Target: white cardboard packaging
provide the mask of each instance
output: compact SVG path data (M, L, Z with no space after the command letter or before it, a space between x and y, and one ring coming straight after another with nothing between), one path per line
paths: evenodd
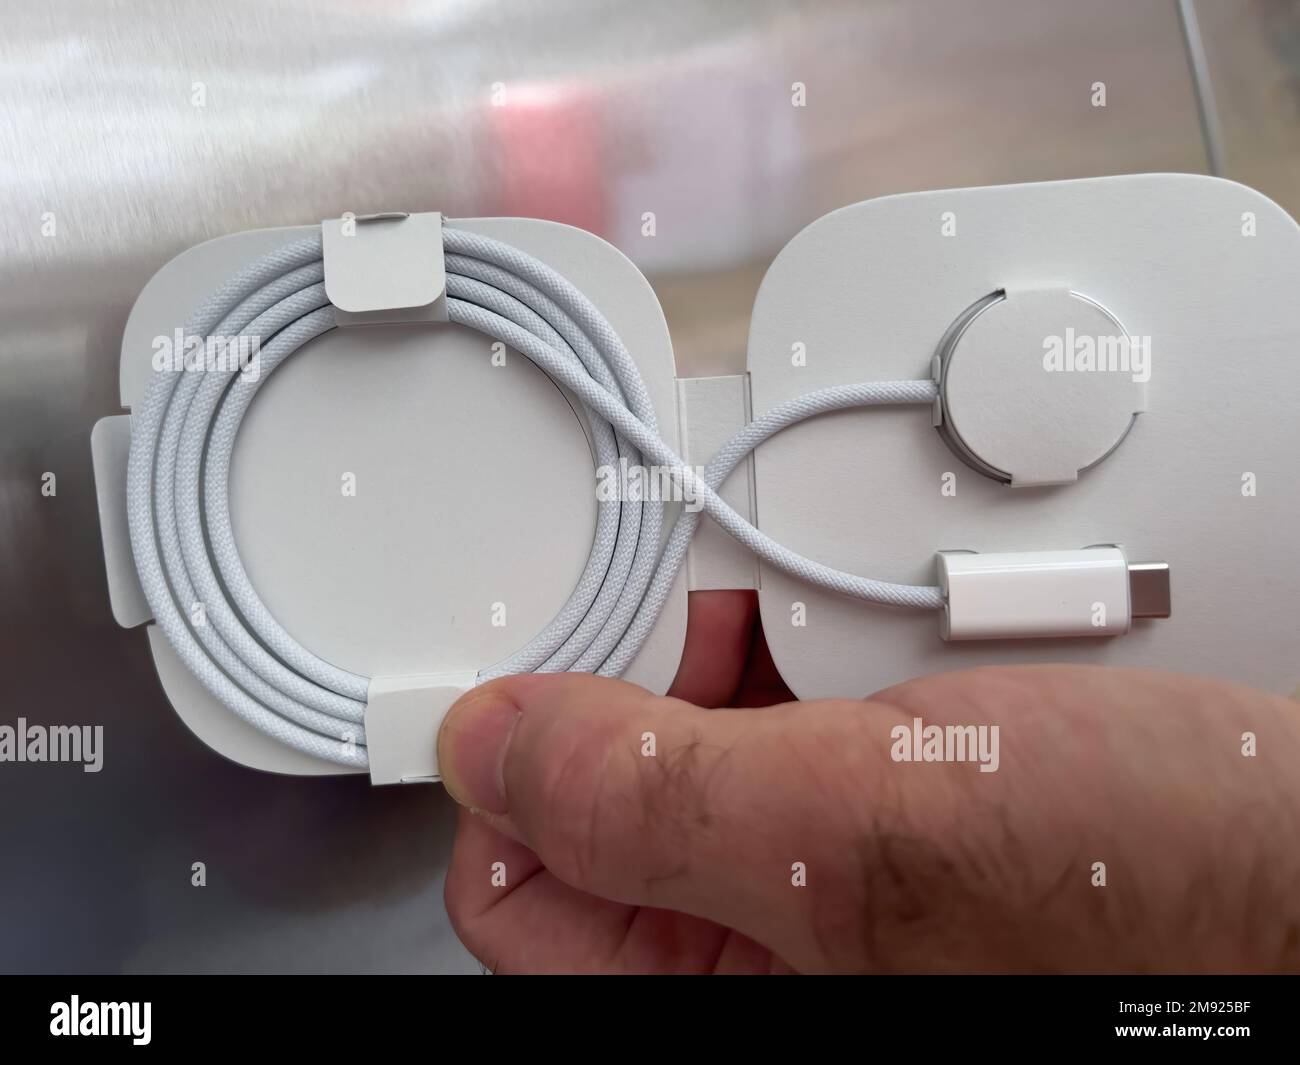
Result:
M442 711L475 673L509 655L544 627L571 591L588 556L596 510L588 429L583 409L526 358L467 328L434 321L413 324L365 324L332 330L286 362L262 388L239 434L231 475L231 516L247 572L272 612L305 647L345 668L372 678L370 714L387 701L396 722L410 687L426 687L430 710L420 730L395 732L390 747L415 754L404 763L386 762L383 779L437 779L431 742ZM458 220L457 225L514 244L556 267L599 306L636 356L665 439L678 446L677 391L671 347L660 306L646 280L617 249L589 233L556 223L525 219ZM156 337L169 336L210 293L249 260L308 231L307 227L244 232L193 247L166 264L142 290L124 332L121 373L123 407L133 408L148 388ZM236 717L190 675L155 625L148 626L151 648L167 696L192 731L221 754L251 767L306 775L351 771L282 746ZM112 605L119 624L136 626L152 618L135 574L125 516L125 459L129 446L129 414L99 421L92 442ZM634 682L664 692L675 673L686 630L686 574L680 576L659 623L625 676Z
M1294 563L1300 528L1300 418L1300 227L1274 202L1241 184L1202 176L1155 174L906 194L853 204L814 221L781 251L762 282L751 324L748 356L753 416L809 390L851 381L924 378L947 327L967 306L996 289L1059 287L1082 292L1105 305L1132 335L1150 337L1152 363L1143 412L1115 451L1073 484L1015 489L970 470L913 408L842 412L797 425L764 444L753 457L757 512L762 530L794 550L836 567L886 580L932 584L936 550L1047 551L1119 543L1130 560L1167 561L1172 573L1173 617L1136 623L1124 637L944 643L933 615L866 606L804 584L767 565L760 565L760 607L766 638L781 675L798 696L859 697L926 673L995 664L1065 662L1152 668L1217 675L1282 694L1300 684L1300 567ZM1050 433L1032 433L1032 447L1052 448Z
M645 378L665 439L697 466L751 416L813 389L857 381L926 378L946 329L965 308L996 289L1067 288L1104 302L1131 333L1152 338L1152 372L1139 417L1116 451L1072 484L1014 489L966 467L935 430L926 408L859 409L821 417L778 434L728 479L722 495L782 544L832 566L880 579L935 584L935 552L1073 550L1095 543L1121 543L1130 557L1167 560L1173 568L1174 617L1135 625L1125 637L944 643L935 613L901 611L834 596L759 563L706 519L659 624L625 678L661 692L673 678L685 636L687 588L758 588L765 633L780 673L799 697L861 696L921 673L995 663L1069 661L1201 671L1288 693L1300 677L1294 604L1300 596L1300 568L1288 564L1300 521L1300 422L1293 413L1300 394L1300 228L1264 196L1232 182L1186 175L1146 175L893 196L845 207L813 223L780 252L759 290L744 377L677 380L663 314L645 278L614 248L587 232L533 219L472 219L455 224L510 242L543 259L590 296L622 336ZM237 444L230 492L235 530L248 573L273 612L306 648L372 678L372 700L409 721L411 692L439 691L443 709L475 674L528 641L566 598L586 558L595 516L591 454L581 407L515 351L495 366L489 338L439 321L436 306L421 324L367 324L326 333L278 370L251 409ZM140 294L122 340L122 404L130 410L147 388L154 337L170 334L209 293L247 261L307 229L241 232L188 250L165 265ZM202 689L152 625L150 643L167 697L196 735L225 756L255 768L306 775L350 771L282 747L244 723ZM150 621L126 538L124 480L129 414L97 423L92 440L112 607L123 626ZM401 743L416 755L388 761L374 779L437 779L430 748L438 719L432 715ZM1031 446L1050 450L1052 437L1035 430ZM355 495L340 492L345 474L355 478Z

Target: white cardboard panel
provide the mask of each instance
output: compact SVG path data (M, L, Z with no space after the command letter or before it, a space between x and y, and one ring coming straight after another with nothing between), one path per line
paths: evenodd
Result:
M1139 623L1119 638L944 644L936 614L879 607L825 593L762 565L760 602L767 639L781 674L800 697L859 696L926 673L995 663L1080 662L1210 673L1286 693L1300 680L1299 568L1292 563L1300 522L1300 481L1293 466L1300 451L1300 228L1277 204L1238 183L1191 175L1143 175L899 195L851 205L815 221L782 250L762 282L751 325L748 359L754 415L810 390L853 381L924 378L949 322L975 301L998 288L1071 287L1103 302L1131 334L1152 337L1148 408L1116 451L1070 486L1010 489L964 466L931 425L928 409L908 408L840 412L794 427L763 445L754 458L757 510L763 531L810 557L866 576L918 584L935 584L934 552L943 549L994 551L1064 549L1119 542L1133 560L1167 560L1172 566L1173 618ZM956 473L956 496L940 494L943 473ZM791 624L795 602L805 604L806 626ZM806 346L806 366L791 365L795 343ZM1257 495L1242 495L1243 475L1255 474Z
M374 678L476 671L506 657L544 627L573 588L589 551L596 514L587 426L568 396L518 352L508 351L505 366L492 366L490 339L457 325L372 325L332 330L292 356L263 386L241 429L232 466L231 503L235 533L247 571L271 611L304 646L340 666ZM582 229L531 219L457 220L456 224L529 250L571 280L605 313L638 362L666 441L678 447L675 366L662 311L647 281L617 249ZM247 262L311 227L237 233L189 249L164 266L143 289L125 329L121 373L123 404L129 408L141 400L149 382L154 337L171 334L212 291ZM151 648L170 701L193 731L220 753L249 766L288 773L334 773L347 770L287 749L244 723L197 684L151 625ZM675 674L685 636L687 583L681 575L654 631L625 675L630 681L663 692ZM345 472L356 477L356 495L341 492Z

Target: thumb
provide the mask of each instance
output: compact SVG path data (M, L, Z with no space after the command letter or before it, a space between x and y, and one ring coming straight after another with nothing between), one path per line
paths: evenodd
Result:
M439 755L448 791L498 829L528 846L555 877L583 891L625 903L688 912L745 934L797 969L1089 970L1278 968L1296 964L1279 930L1296 922L1293 849L1277 826L1297 823L1296 791L1277 785L1300 757L1300 722L1290 701L1203 678L1057 665L946 673L906 683L867 699L790 703L759 710L706 710L620 682L579 674L523 675L483 685L454 705L439 734ZM977 721L1009 730L997 773L977 771L968 759L892 758L893 730L909 731L921 718L959 733ZM1257 758L1241 758L1243 732L1271 738ZM1277 920L1242 930L1241 913L1274 914ZM1117 872L1113 888L1096 879L1098 864Z
M467 694L450 709L439 734L438 755L444 782L452 797L534 851L551 873L577 889L624 903L670 909L709 919L746 934L801 969L860 965L865 855L855 852L890 800L872 784L887 775L890 729L899 713L881 704L851 700L796 704L753 710L705 710L616 680L575 673L515 676L491 682Z

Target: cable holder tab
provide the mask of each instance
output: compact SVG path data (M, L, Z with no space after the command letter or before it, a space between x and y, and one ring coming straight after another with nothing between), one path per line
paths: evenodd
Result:
M385 212L358 216L351 213L321 222L325 293L336 309L338 326L393 323L446 322L448 318L441 213Z
M413 783L441 780L436 755L437 733L453 702L476 685L476 672L472 671L392 677L375 677L370 680L364 719L364 735L372 784Z

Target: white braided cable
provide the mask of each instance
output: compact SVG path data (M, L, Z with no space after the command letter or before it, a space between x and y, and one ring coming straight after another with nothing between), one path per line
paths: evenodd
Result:
M242 269L193 314L184 335L256 338L260 349L259 374L240 374L238 364L207 363L200 372L156 371L147 396L133 416L127 504L132 547L142 587L158 624L184 663L216 698L253 726L291 747L336 763L362 768L368 764L363 723L369 679L334 666L305 649L279 624L253 588L237 552L229 510L229 473L236 435L257 390L275 368L308 341L336 326L334 309L325 295L319 234L289 243ZM576 396L588 411L597 466L652 464L670 472L716 522L770 564L826 589L881 604L934 609L942 605L939 588L874 581L809 560L772 540L731 509L715 491L747 453L790 424L830 411L862 406L930 403L936 386L921 380L844 386L815 392L772 409L741 430L697 476L659 435L652 403L634 361L607 320L581 292L545 264L506 244L448 226L444 230L449 320L478 330L520 351ZM681 511L661 551L664 503L654 500L600 501L590 557L573 592L546 628L508 659L479 673L479 681L517 672L585 671L618 676L629 666L656 623L699 523L699 512Z

